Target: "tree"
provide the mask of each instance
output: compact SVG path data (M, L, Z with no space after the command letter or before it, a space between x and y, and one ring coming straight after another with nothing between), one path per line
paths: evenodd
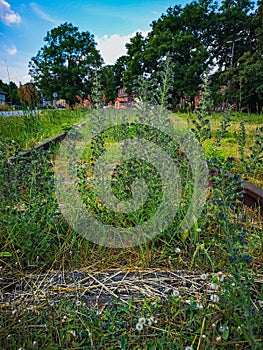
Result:
M128 50L127 55L127 68L124 74L124 84L129 92L136 87L137 81L144 77L157 80L159 79L161 71L165 65L163 63L167 57L171 58L173 65L173 83L172 100L174 105L178 103L181 97L186 97L193 102L200 84L202 75L208 68L212 61L212 56L210 50L211 44L213 41L213 33L216 23L215 19L216 15L216 4L207 0L198 0L187 5L183 8L177 5L173 7L169 7L166 13L161 15L159 19L151 23L152 30L145 39L138 33L126 46Z
M101 73L101 80L102 90L105 98L105 102L108 103L109 103L111 100L112 104L117 96L117 88L116 81L113 69L113 66L108 66L110 65L103 67Z
M259 0L258 3L258 8L255 15L254 20L255 29L256 37L256 44L257 52L262 55L263 55L263 1L261 0Z
M6 98L6 102L11 105L15 104L19 104L19 100L17 92L18 91L18 87L17 86L14 82L10 81L9 84L5 83L0 79L0 89L6 92L7 93Z
M123 81L129 95L138 84L140 77L142 77L145 70L144 67L143 53L145 48L145 40L141 33L137 32L135 36L129 40L131 42L126 44L127 52L127 68L124 73Z
M239 59L245 52L255 50L255 40L252 22L253 15L251 11L253 8L253 2L250 0L223 0L216 17L216 25L214 28L214 39L211 44L212 48L211 50L218 66L220 71L235 67Z
M122 88L123 86L123 82L124 72L127 70L128 66L128 61L129 57L125 55L123 55L118 58L113 67L114 75L115 75L116 83L117 88Z
M201 81L201 76L211 62L209 52L209 27L210 19L214 13L214 8L209 1L200 0L199 2L194 2L182 8L178 5L168 8L167 13L162 15L160 19L152 23L152 30L149 34L147 40L147 44L144 55L146 68L150 74L157 75L160 68L160 62L167 56L171 57L174 69L173 93L173 101L178 104L180 97L186 97L193 102L195 96Z
M98 69L102 64L102 59L96 48L96 44L94 40L94 36L88 32L79 32L78 28L67 22L48 32L44 40L46 43L38 52L36 56L31 58L29 65L29 73L40 90L48 99L52 99L52 94L56 91L58 98L66 99L69 105L73 105L76 100L76 95L85 96L91 92L94 70Z
M257 11L253 14L247 15L243 14L244 28L249 25L250 31L249 29L250 37L243 39L241 30L237 35L242 40L232 41L232 52L224 69L224 71L216 75L219 82L226 87L224 94L224 99L230 103L235 105L240 110L244 109L251 112L260 112L263 105L263 61L262 57L263 47L263 41L262 37L263 33L263 2L259 0L259 5ZM229 1L228 5L233 13L234 8L229 5L234 3ZM248 1L240 1L239 6L246 3L248 7ZM248 38L251 44L250 46L246 46ZM235 10L240 12L240 7ZM245 15L249 18L244 19ZM236 45L240 42L239 46ZM240 23L240 29L242 26ZM235 29L233 29L232 34Z
M20 85L18 89L18 96L20 101L22 105L26 105L32 107L36 107L39 100L39 96L38 91L35 86L31 83L27 83L23 85L20 82Z

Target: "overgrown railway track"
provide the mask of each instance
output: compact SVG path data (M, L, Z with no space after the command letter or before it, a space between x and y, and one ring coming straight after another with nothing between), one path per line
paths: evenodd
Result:
M243 196L242 203L247 206L253 209L255 209L260 208L260 212L262 216L263 214L263 189L259 188L248 182L243 181L242 186L242 190ZM66 136L68 132L66 131L48 139L23 152L20 152L18 155L22 157L29 157L32 152L40 149L44 149L46 150L50 148L51 146L56 144L62 141Z

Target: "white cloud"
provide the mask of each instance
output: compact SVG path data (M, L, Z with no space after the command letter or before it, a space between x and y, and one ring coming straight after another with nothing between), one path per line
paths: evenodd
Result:
M34 12L42 19L46 21L57 25L61 22L53 18L43 11L36 3L32 2L31 1L30 5Z
M11 6L8 2L4 0L0 0L0 19L3 23L7 25L14 24L18 24L21 22L21 18L20 15L11 10Z
M9 55L15 55L17 53L17 49L13 44L12 47L7 47L5 48Z
M125 55L127 50L126 49L125 44L129 42L131 38L135 36L136 32L141 32L144 37L148 35L148 31L143 31L137 30L137 31L131 34L124 36L122 36L118 34L114 34L110 36L106 35L105 35L101 38L96 37L95 40L98 44L97 47L101 54L104 60L105 64L109 65L113 65L120 56Z

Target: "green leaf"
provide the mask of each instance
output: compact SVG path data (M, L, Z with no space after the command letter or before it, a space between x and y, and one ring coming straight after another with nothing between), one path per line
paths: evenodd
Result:
M0 252L0 258L5 257L12 257L12 254L8 252Z

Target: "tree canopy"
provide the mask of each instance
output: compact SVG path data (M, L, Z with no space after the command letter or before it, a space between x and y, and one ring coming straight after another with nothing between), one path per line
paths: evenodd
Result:
M88 32L80 32L78 28L67 22L48 32L44 40L46 43L31 60L29 63L29 72L35 84L48 99L52 99L53 93L57 93L58 98L65 98L71 106L74 103L77 95L84 97L91 92L92 82L92 78L95 70L101 67L103 61L100 54L97 50L93 35Z
M263 25L262 18L262 0L259 1L256 8L251 0L223 0L219 6L217 2L206 0L196 0L182 7L177 5L167 9L166 13L162 14L159 19L152 22L151 29L146 39L139 33L127 43L126 67L122 80L129 92L136 89L137 83L146 73L147 79L157 77L162 67L161 63L168 55L171 59L173 64L173 90L172 97L174 106L178 104L181 98L185 98L193 102L202 81L202 74L206 71L210 72L210 85L215 104L224 98L240 107L245 104L247 109L258 110L262 108L262 70ZM223 84L227 90L225 94L220 93ZM252 79L248 78L252 75Z
M7 93L6 98L7 103L11 105L14 104L19 104L18 92L18 88L16 84L15 83L11 81L7 84L8 83L4 83L0 78L0 89Z

